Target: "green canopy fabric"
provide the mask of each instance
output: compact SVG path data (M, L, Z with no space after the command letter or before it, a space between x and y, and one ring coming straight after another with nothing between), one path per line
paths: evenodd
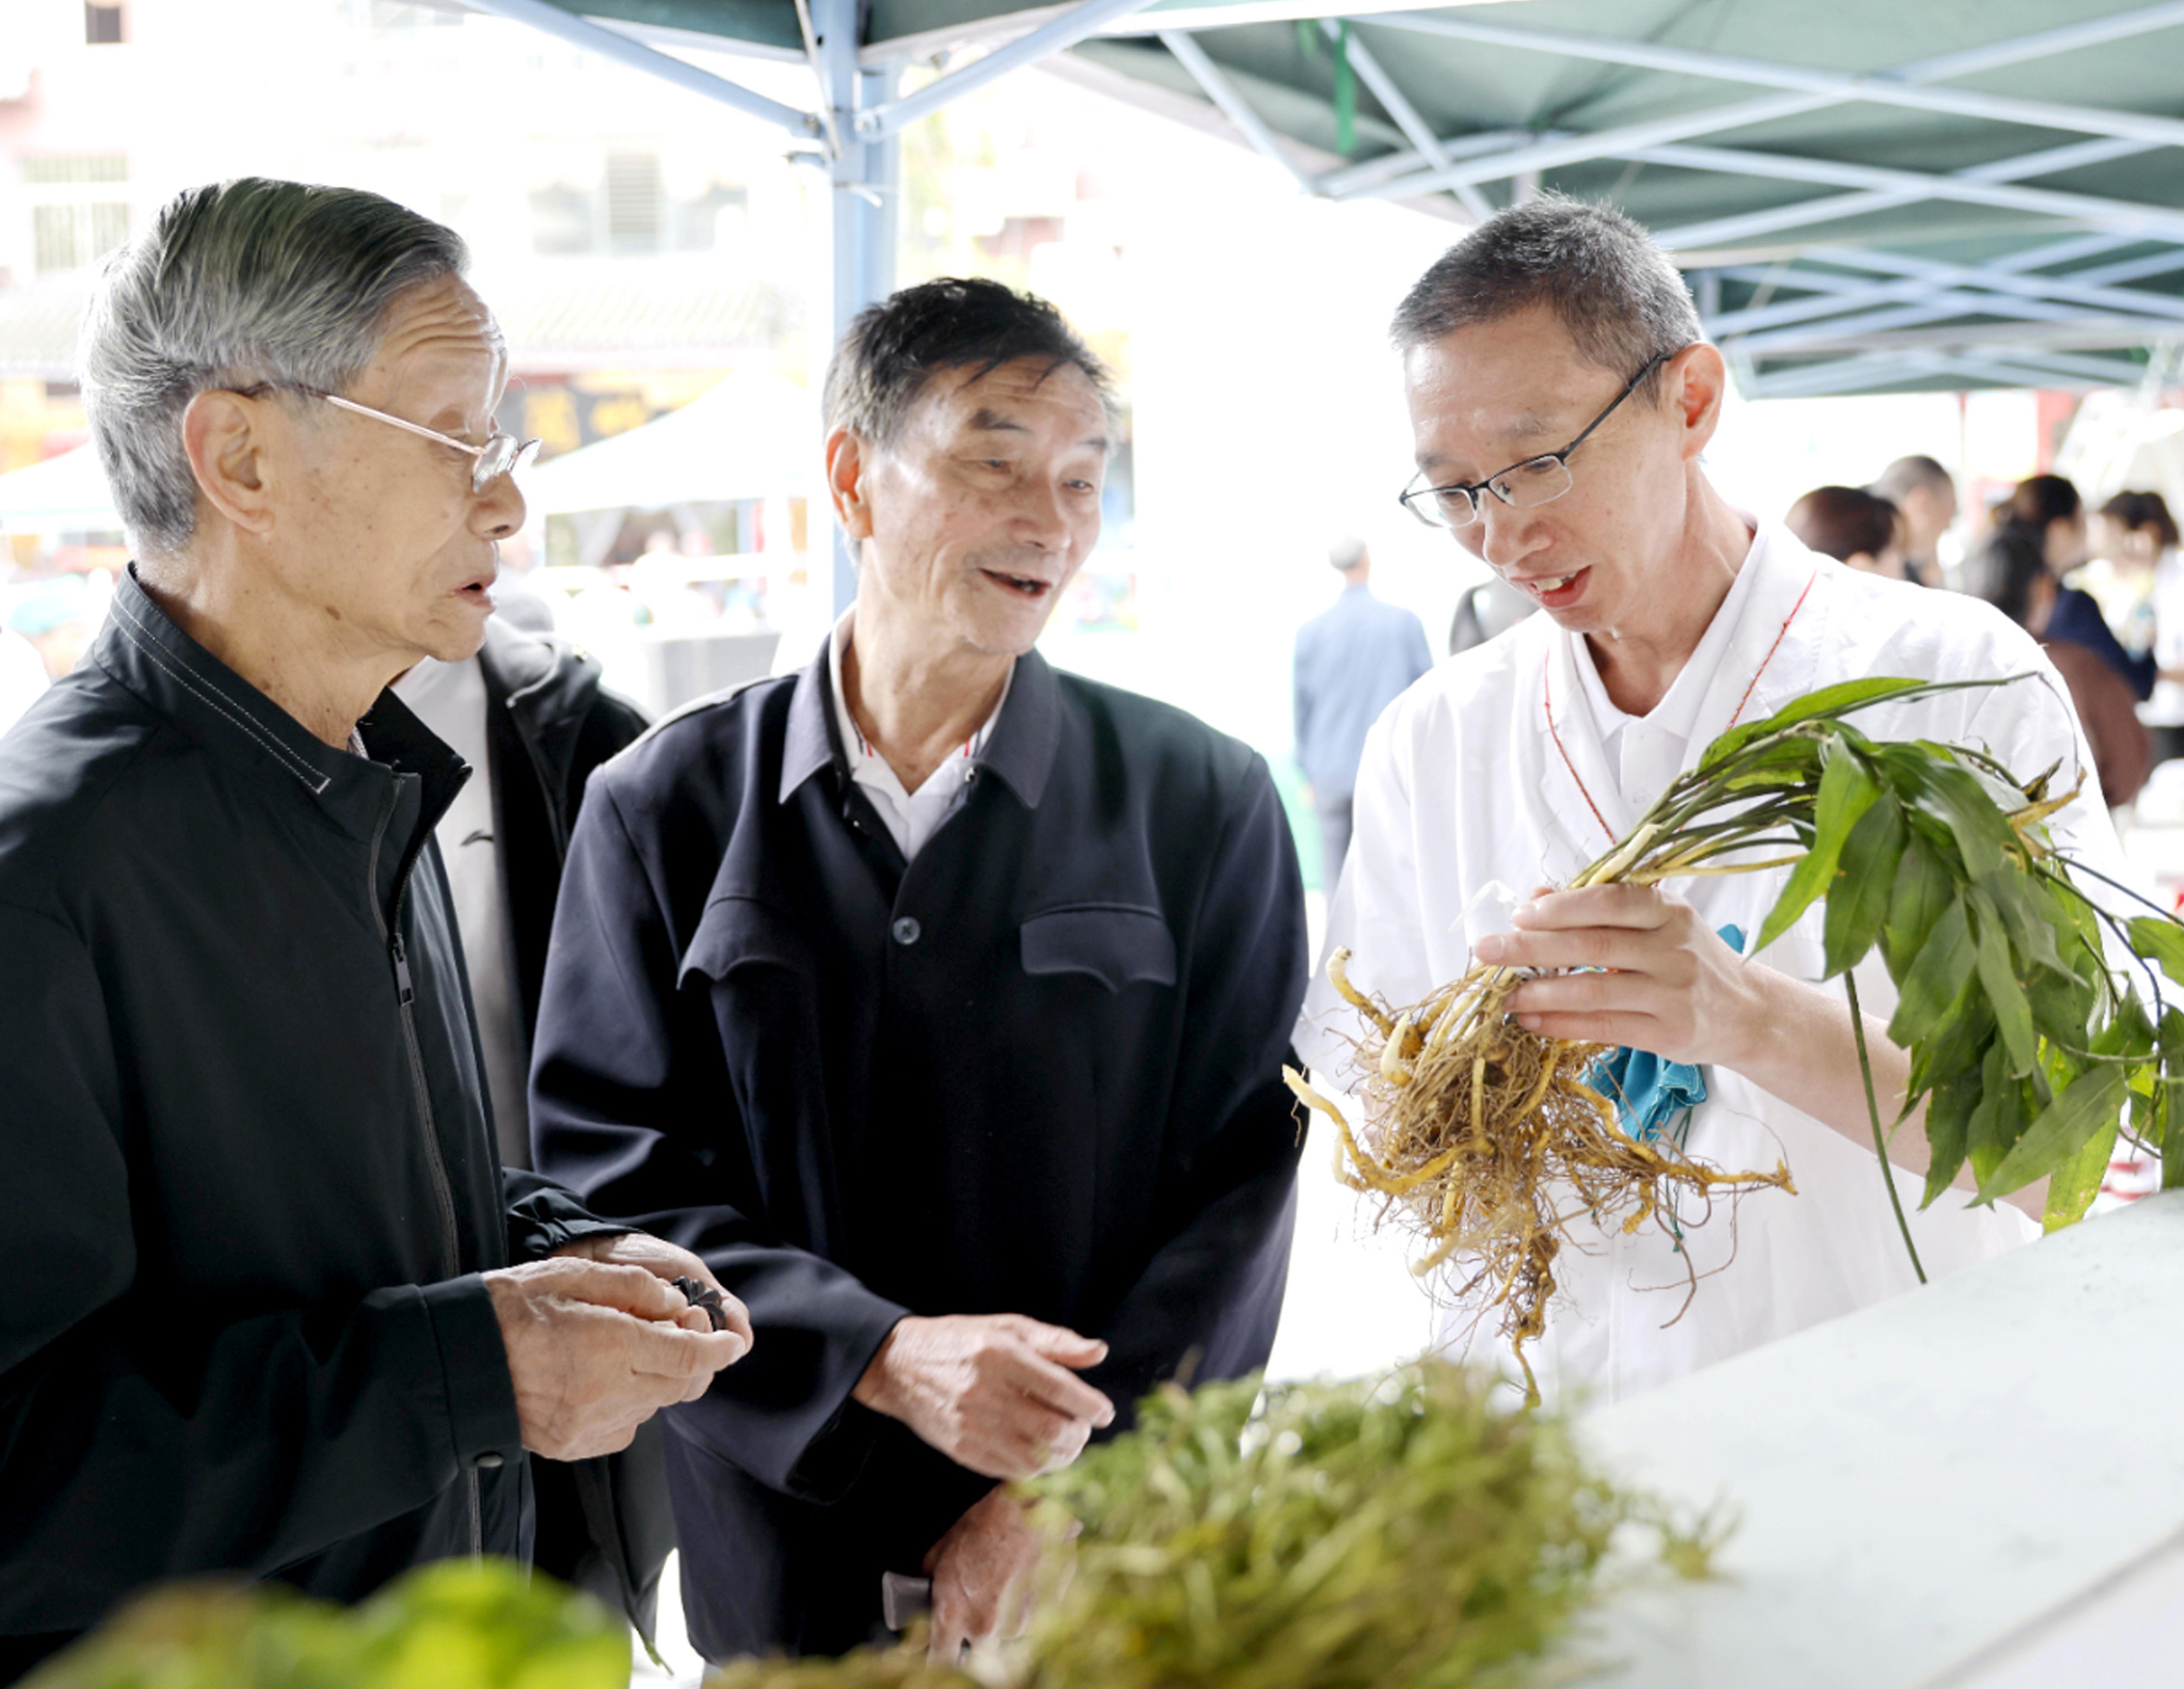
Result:
M1140 105L1235 132L1311 192L1339 200L1383 196L1466 221L1543 188L1617 203L1655 231L1686 266L1706 321L1751 395L2140 382L2184 340L2184 0L2150 6L2104 0L1522 0L1320 17L1278 0L1105 0L1094 34L1070 43L1051 67ZM1070 7L1016 8L981 0L871 0L862 13L862 63L931 56L950 43L998 47L1071 14ZM801 56L806 48L794 0L558 0L568 11Z

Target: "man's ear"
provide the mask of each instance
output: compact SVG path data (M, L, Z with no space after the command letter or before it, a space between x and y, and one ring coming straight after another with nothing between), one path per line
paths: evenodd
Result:
M1665 399L1684 433L1682 454L1687 461L1696 458L1710 442L1719 422L1728 384L1726 365L1717 347L1700 341L1685 348L1665 368Z
M201 495L234 526L256 535L269 532L273 523L271 437L278 425L269 414L270 402L225 390L206 390L193 398L182 416L182 442Z
M827 485L836 514L849 541L860 542L872 534L872 521L864 487L866 443L847 428L837 428L829 433L824 447Z

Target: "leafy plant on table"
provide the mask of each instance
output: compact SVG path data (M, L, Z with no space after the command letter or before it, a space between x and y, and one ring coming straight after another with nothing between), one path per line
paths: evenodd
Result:
M1490 1379L1437 1361L1375 1381L1262 1386L1256 1379L1159 1392L1142 1403L1135 1428L1030 1487L1050 1546L1037 1618L1023 1644L979 1670L986 1682L1006 1689L1480 1689L1535 1681L1542 1653L1579 1612L1615 1529L1627 1520L1658 1532L1666 1563L1690 1576L1704 1572L1708 1531L1668 1527L1650 1505L1622 1496L1583 1465L1558 1419L1493 1406ZM927 1664L918 1645L833 1660L750 1662L715 1675L708 1689L975 1689L970 1675Z
M1824 897L1824 978L1844 979L1882 1177L1913 1267L1925 1277L1886 1163L1890 1139L1925 1104L1930 1206L1969 1164L1983 1204L2048 1178L2044 1219L2050 1230L2081 1218L2096 1193L2119 1129L2158 1149L2184 1072L2184 1013L2164 1004L2161 972L2184 982L2184 925L2152 904L2126 922L2088 897L2080 878L2133 896L2055 848L2044 822L2077 793L2053 791L2057 768L2024 781L1977 746L1870 739L1848 719L1863 709L1971 687L2020 684L2021 676L1966 684L1875 678L1824 689L1717 739L1617 845L1572 880L1572 888L1792 869L1753 948L1768 946ZM1352 989L1338 951L1329 975L1364 1020L1353 1063L1368 1121L1362 1144L1333 1103L1289 1073L1298 1098L1336 1120L1343 1179L1390 1199L1387 1213L1425 1240L1420 1272L1457 1258L1459 1297L1479 1290L1531 1379L1523 1346L1542 1331L1558 1252L1578 1219L1627 1230L1675 1213L1676 1195L1792 1186L1788 1168L1733 1174L1703 1165L1667 1140L1635 1143L1592 1081L1602 1049L1526 1032L1503 1009L1519 973L1479 964L1417 1005L1396 1009ZM1907 1095L1891 1122L1879 1113L1852 968L1877 948L1900 995L1888 1036L1911 1056ZM2134 958L2144 977L2144 1000L2110 969L2110 956ZM2184 1154L2166 1159L2164 1185L2184 1184Z

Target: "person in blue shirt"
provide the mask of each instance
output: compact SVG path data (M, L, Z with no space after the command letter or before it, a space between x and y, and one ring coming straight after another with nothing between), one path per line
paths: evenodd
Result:
M1433 665L1424 628L1416 614L1377 599L1370 589L1371 556L1363 541L1350 536L1331 547L1329 558L1345 583L1337 603L1300 628L1293 652L1293 705L1296 752L1322 832L1322 889L1332 894L1347 850L1351 830L1353 789L1367 733L1387 706Z

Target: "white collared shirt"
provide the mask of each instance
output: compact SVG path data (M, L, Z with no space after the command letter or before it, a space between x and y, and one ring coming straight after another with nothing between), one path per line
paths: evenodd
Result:
M907 862L912 859L963 801L977 776L977 758L987 742L1008 696L1014 666L992 711L975 731L931 773L915 792L908 791L892 768L866 738L846 702L843 681L843 659L849 644L854 614L854 605L837 620L831 639L829 668L836 722L854 781L862 788Z
M1351 949L1350 980L1396 1005L1415 1003L1464 973L1477 938L1508 925L1489 888L1563 884L1636 825L1655 769L1633 760L1628 737L1612 759L1584 682L1585 643L1541 615L1433 669L1384 713L1369 737L1357 785L1354 843L1329 907L1326 946ZM1801 1194L1762 1192L1676 1241L1659 1228L1596 1236L1581 1220L1556 1267L1561 1291L1532 1355L1543 1388L1610 1402L1909 1287L1914 1282L1870 1150L1726 1068L1712 1067L1687 1139L1691 1153L1719 1167L1766 1169L1786 1159ZM2091 762L2064 686L2028 634L1981 601L1852 572L1809 550L1778 524L1766 524L1679 686L1695 693L1691 717L1674 716L1684 742L1668 772L1692 765L1740 710L1747 724L1824 685L1872 675L1971 681L2031 670L2038 680L1876 706L1856 718L1869 737L1984 744L2008 766L2033 775L2061 761L2064 788ZM1938 1277L2038 1234L2014 1208L1971 1209L1954 1193L1918 1213L1924 1181L1901 1170L1895 1176L1928 1274ZM1715 928L1731 924L1756 935L1788 876L1780 870L1668 883ZM1308 993L1296 1047L1330 1085L1342 1086L1354 1018L1320 973ZM2091 782L2050 822L2059 844L2104 873L2129 878L2106 809ZM1816 903L1760 959L1796 979L1822 979L1824 904ZM1885 1019L1897 1001L1892 982L1870 959L1857 973L1864 1008ZM1704 1275L1688 1310L1673 1323L1693 1267ZM1460 1339L1475 1310L1457 1306L1449 1332Z
M1632 717L1611 703L1585 640L1574 641L1574 665L1581 684L1579 695L1592 713L1610 769L1615 773L1618 790L1631 811L1643 814L1682 771L1703 702L1733 643L1738 641L1757 572L1741 566L1722 603L1692 654L1655 708L1642 717Z

